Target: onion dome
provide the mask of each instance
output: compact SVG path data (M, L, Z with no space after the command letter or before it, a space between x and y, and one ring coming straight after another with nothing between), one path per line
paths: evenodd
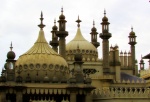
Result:
M55 31L59 28L56 26L56 20L54 20L54 26L52 28L53 31Z
M133 31L133 27L131 27L131 32L128 34L131 36L135 36L135 32Z
M94 58L94 61L97 60L98 56L98 53L96 47L84 38L81 32L80 28L80 24L78 24L82 21L80 19L79 21L79 16L77 21L76 22L78 23L77 27L78 25L77 31L75 36L66 46L66 56L67 60L69 60L74 61L74 57L75 55L78 51L76 50L79 50L75 48L78 46L80 46L80 53L82 54L82 58L84 62L86 60L90 61L91 59L91 62Z
M19 57L15 64L16 66L16 70L21 70L21 74L20 74L23 78L23 80L27 79L25 77L27 73L29 73L32 80L32 81L36 81L35 76L36 78L36 73L39 72L38 75L38 79L39 81L43 81L45 76L45 71L47 71L49 79L52 80L55 72L56 72L57 78L60 79L62 78L64 72L65 74L65 75L68 79L69 73L68 65L66 61L63 57L62 57L49 46L48 43L45 38L43 29L45 25L44 25L42 21L44 20L42 12L41 15L41 19L40 17L41 23L42 24L38 25L40 28L39 35L36 41L32 47L25 53Z
M104 17L102 19L103 22L107 22L108 20L108 18L106 16L106 11L104 9Z
M12 44L11 42L10 50L7 54L7 59L11 60L15 59L15 55L16 56L14 52L12 51L13 47L12 48Z
M91 30L91 31L96 32L97 30L95 26L95 23L93 19L93 26Z
M60 14L59 19L65 19L65 16L63 14L63 8L61 8L61 16Z

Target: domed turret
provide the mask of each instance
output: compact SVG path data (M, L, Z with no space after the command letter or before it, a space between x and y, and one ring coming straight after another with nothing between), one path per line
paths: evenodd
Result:
M131 29L131 33L130 31L129 36L135 36L135 32L133 30L133 26Z
M43 16L41 12L41 19L40 17L41 23L42 24L38 25L40 28L40 29L38 38L32 47L27 52L20 56L16 63L16 70L20 70L21 71L20 76L24 77L23 78L23 80L27 79L25 78L27 74L25 73L29 73L32 81L36 81L36 75L38 73L38 81L40 82L42 81L43 83L45 75L45 71L47 71L48 75L46 76L49 77L50 80L52 80L55 73L56 71L56 76L58 79L59 81L62 77L64 72L66 74L64 74L68 79L69 73L68 65L67 63L63 57L62 57L51 48L48 44L45 38L43 29L45 25L44 25L42 21L44 20Z
M14 60L16 56L14 52L12 51L13 47L12 46L12 41L11 43L10 50L7 54L7 59L10 60Z
M61 10L61 16L60 14L59 19L65 19L65 16L63 14L63 7Z
M58 27L56 25L56 20L54 20L54 26L52 28L53 31L57 31Z
M104 17L102 19L103 22L107 22L108 20L108 18L106 16L106 11L104 9Z

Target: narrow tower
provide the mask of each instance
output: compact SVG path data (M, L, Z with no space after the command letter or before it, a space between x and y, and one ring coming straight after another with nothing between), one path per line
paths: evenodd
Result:
M68 32L66 30L66 24L67 20L66 22L65 17L63 14L63 9L62 7L61 14L59 17L58 24L59 22L59 31L56 32L56 34L59 38L59 53L64 59L66 56L66 42L65 37L68 36Z
M16 57L15 52L12 51L13 47L12 45L12 41L10 45L10 50L7 54L7 58L6 62L4 66L6 70L6 77L7 75L6 80L9 81L14 81L15 77L15 61L16 63L15 57L15 55Z
M104 9L104 17L102 19L102 24L101 22L102 28L102 33L100 34L100 38L104 40L102 41L103 45L102 47L103 53L103 73L106 74L110 73L109 62L109 40L107 40L111 37L111 33L109 33L109 26L110 22L109 24L108 19L106 16L106 13Z
M131 33L130 31L128 38L129 36L129 45L132 45L130 46L131 52L131 67L133 70L133 75L137 75L136 71L137 73L137 69L135 67L135 51L136 37L135 32L133 32L133 26L131 29Z
M98 43L97 40L97 33L98 35L97 30L95 27L95 22L93 20L93 28L91 30L91 34L90 32L91 36L91 42L97 49L100 45L99 41Z
M144 70L144 64L145 64L143 59L141 55L141 59L139 65L140 63L140 70Z
M54 20L54 26L52 28L52 32L51 30L52 36L52 42L51 40L49 44L52 46L53 50L56 50L54 51L58 52L58 44L59 46L58 37L57 38L56 34L58 27L56 25L56 20Z

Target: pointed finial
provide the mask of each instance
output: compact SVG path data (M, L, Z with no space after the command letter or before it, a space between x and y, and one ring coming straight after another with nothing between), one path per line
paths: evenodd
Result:
M133 26L131 26L131 31L133 31Z
M40 17L41 22L38 26L42 29L41 30L46 26L43 24L43 21L44 17L43 19L43 14L41 10L41 19Z
M56 17L54 20L54 25L56 25Z
M93 27L95 27L95 21L93 19Z
M10 49L12 52L13 47L12 46L12 41L10 45Z
M61 9L61 13L63 14L63 6Z
M104 8L104 16L106 16L106 10Z
M80 21L79 17L78 15L78 20L75 21L78 23L77 26L80 27L80 25L81 19Z

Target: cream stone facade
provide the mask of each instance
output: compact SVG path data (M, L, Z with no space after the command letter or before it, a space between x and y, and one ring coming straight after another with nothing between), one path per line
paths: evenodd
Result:
M102 31L98 36L97 29L96 30L94 20L93 22L93 26L91 30L91 42L85 39L83 35L80 26L81 21L78 16L77 23L77 31L74 38L70 42L66 44L66 37L70 35L66 29L66 23L67 21L63 13L63 7L58 21L59 27L56 26L56 21L54 21L54 25L51 32L52 34L52 40L48 43L45 38L44 33L43 14L41 13L39 28L40 28L39 32L38 37L34 44L28 51L23 54L15 61L15 54L12 50L12 44L8 53L6 62L0 78L0 102L126 102L124 101L133 102L149 102L150 98L150 92L149 85L150 87L149 74L150 71L140 70L140 77L138 77L138 70L137 66L135 52L136 36L132 28L129 34L129 38L130 52L119 52L119 48L117 45L113 46L109 46L109 39L114 36L109 31L109 24L107 16L106 18L106 13L104 10L104 16L102 19ZM101 45L99 44L102 43L102 60L98 56L99 53L97 48ZM102 42L97 41L98 37L102 38ZM140 65L142 66L144 62L141 61Z

